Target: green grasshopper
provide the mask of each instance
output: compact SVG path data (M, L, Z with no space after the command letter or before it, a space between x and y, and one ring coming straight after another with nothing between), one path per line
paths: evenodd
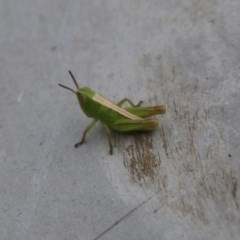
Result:
M76 87L76 91L66 86L59 84L59 86L71 91L76 95L81 108L87 117L93 118L93 120L86 128L83 133L81 140L77 143L75 145L76 148L83 144L85 140L87 134L94 126L98 121L100 121L104 130L106 131L108 139L109 147L109 154L113 154L113 147L112 143L111 130L119 132L133 132L138 131L142 132L151 131L155 129L158 125L158 120L151 118L147 118L154 115L159 114L163 114L167 111L165 105L161 105L148 107L140 107L142 101L135 105L132 101L127 98L123 99L116 104L105 98L94 91L86 87L80 88L73 74L69 70L69 73ZM127 108L122 108L122 104L128 103L132 106Z

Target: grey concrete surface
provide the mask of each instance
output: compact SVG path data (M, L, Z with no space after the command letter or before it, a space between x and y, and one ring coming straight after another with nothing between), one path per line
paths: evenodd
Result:
M59 1L1 0L0 7L0 239L38 240L112 239L116 240L163 239L239 239L240 233L240 174L240 106L240 0L208 0L174 0L166 1L160 0L140 1L103 0ZM82 113L74 96L56 85L60 83L74 87L67 72L70 68L82 86L87 86L116 101L127 96L136 102L143 99L145 105L167 104L168 114L157 118L162 122L157 130L150 134L114 135L114 156L109 155L106 135L99 125L88 135L87 143L76 150L73 144L79 140L84 129L90 120Z

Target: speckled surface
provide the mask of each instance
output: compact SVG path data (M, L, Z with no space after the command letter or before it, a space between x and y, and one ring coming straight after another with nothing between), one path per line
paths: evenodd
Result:
M51 240L136 239L240 239L240 193L239 189L240 151L240 93L240 29L240 2L236 0L229 1L217 0L192 1L188 0L154 1L87 0L75 1L60 1L0 0L0 198L0 238L24 240L41 239ZM129 97L135 102L143 100L145 105L166 104L168 108L167 114L159 118L161 125L154 133L128 135L114 134L114 156L109 156L107 139L100 125L94 128L87 137L87 143L78 149L73 146L79 140L84 129L90 120L83 115L73 95L57 86L58 83L74 87L67 72L71 68L81 86L87 86L116 102L122 98Z

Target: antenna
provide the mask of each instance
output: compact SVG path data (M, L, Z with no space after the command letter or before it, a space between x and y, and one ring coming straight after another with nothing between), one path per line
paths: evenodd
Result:
M68 87L61 84L57 84L60 86L68 90L69 90L75 94L77 93L72 89Z
M72 79L73 80L76 87L79 88L78 84L74 76L70 70L68 71Z

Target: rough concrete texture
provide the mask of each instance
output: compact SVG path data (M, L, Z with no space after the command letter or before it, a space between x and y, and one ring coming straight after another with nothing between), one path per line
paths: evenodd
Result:
M75 240L112 239L116 240L163 239L239 239L240 231L240 158L240 27L240 1L208 0L170 0L131 1L111 0L84 0L78 1L50 0L34 1L0 0L0 199L0 239L37 240ZM74 88L68 72L71 68L81 86L87 86L116 102L127 96L135 102L143 100L146 105L166 104L168 108L167 114L158 118L162 125L151 134L114 134L114 156L109 155L106 135L99 124L89 133L86 144L75 150L74 145L79 140L84 129L90 121L80 110L76 98L69 92L57 86L58 82Z

